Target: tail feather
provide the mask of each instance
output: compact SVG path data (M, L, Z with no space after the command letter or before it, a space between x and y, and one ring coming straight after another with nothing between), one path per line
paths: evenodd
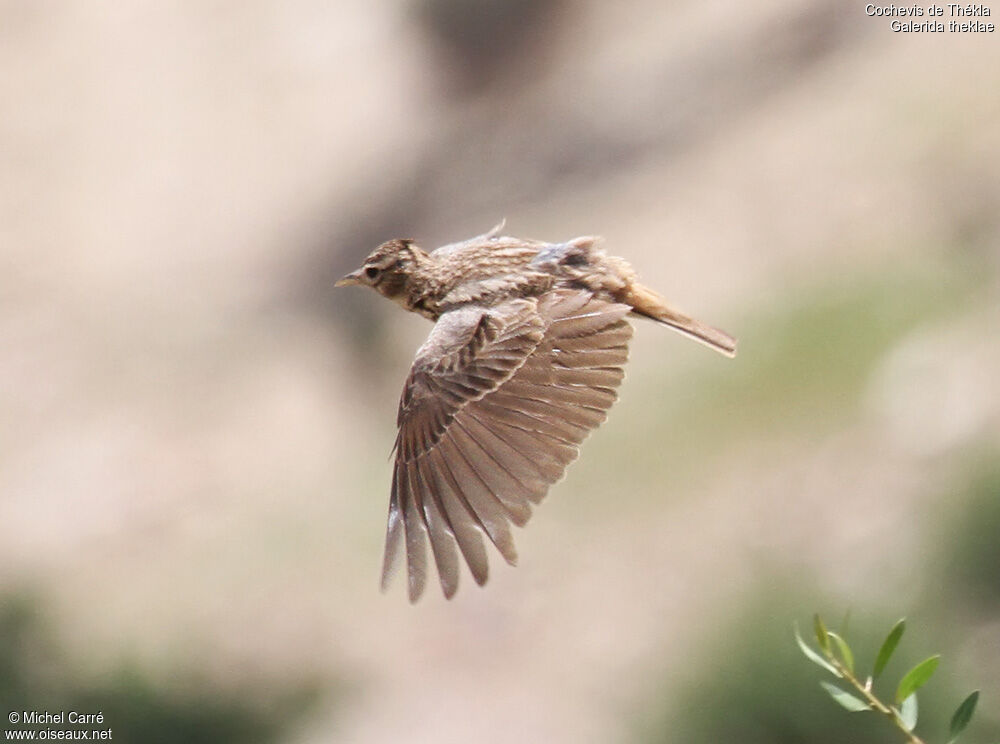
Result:
M635 313L662 323L675 329L687 336L729 357L735 357L737 344L736 340L728 334L720 330L702 323L669 306L659 294L633 280L624 290L621 300L630 305Z

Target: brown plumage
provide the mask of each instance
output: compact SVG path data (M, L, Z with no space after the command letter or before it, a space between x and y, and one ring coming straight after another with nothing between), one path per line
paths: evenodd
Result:
M424 590L428 572L425 546L428 540L446 598L458 589L459 552L480 586L488 577L484 534L511 565L517 561L509 523L522 527L551 485L560 479L584 438L604 420L622 380L632 328L627 319L630 312L659 321L727 355L735 355L736 342L725 333L702 324L668 306L658 294L640 284L629 264L598 249L596 237L583 237L557 244L500 236L501 224L486 234L427 253L408 240L391 240L378 247L359 269L338 281L337 286L363 284L436 323L428 338L418 350L400 400L382 585L384 590L405 545L410 601L416 601Z

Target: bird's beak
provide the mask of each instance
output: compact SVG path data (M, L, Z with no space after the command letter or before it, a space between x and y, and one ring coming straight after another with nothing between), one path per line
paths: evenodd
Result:
M362 283L361 278L361 269L359 269L346 275L335 282L334 287L340 287L358 285Z

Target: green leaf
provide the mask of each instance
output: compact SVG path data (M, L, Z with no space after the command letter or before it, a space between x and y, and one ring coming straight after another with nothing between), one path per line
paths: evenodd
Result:
M852 674L854 673L854 657L852 652L845 639L838 634L832 631L828 631L828 636L834 640L839 650L841 658L849 672Z
M820 684L836 702L849 711L854 712L860 712L870 710L869 705L860 699L836 686L821 680Z
M798 644L804 655L809 659L815 663L838 677L841 676L834 666L822 657L815 651L808 646L802 639L796 623L795 628L795 636Z
M969 695L958 707L951 718L950 729L950 735L953 739L959 735L968 725L972 718L975 711L979 695L979 689Z
M905 618L898 620L893 627L882 645L877 655L872 674L872 679L877 679L880 675L897 647L905 629Z
M904 675L897 689L896 696L897 703L905 699L927 682L934 673L940 660L940 655L934 655L919 663Z
M819 614L817 612L814 616L814 631L820 649L828 653L830 648L829 644L828 632Z
M916 693L908 696L902 703L899 713L900 718L907 731L911 731L915 728L918 718L918 706Z

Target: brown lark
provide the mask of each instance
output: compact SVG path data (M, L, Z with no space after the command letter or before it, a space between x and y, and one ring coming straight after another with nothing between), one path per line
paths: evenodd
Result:
M502 223L488 233L426 253L410 240L397 239L381 244L358 269L338 281L336 286L365 285L436 323L417 354L401 395L382 581L384 590L405 545L410 601L423 593L428 573L425 545L428 539L445 596L451 598L458 587L459 551L480 586L489 576L483 533L511 565L517 561L509 523L522 527L551 485L560 479L584 438L604 421L622 379L632 327L625 317L631 313L659 321L731 357L736 353L734 339L671 308L658 294L640 284L628 263L597 248L598 238L584 236L559 244L501 236Z

